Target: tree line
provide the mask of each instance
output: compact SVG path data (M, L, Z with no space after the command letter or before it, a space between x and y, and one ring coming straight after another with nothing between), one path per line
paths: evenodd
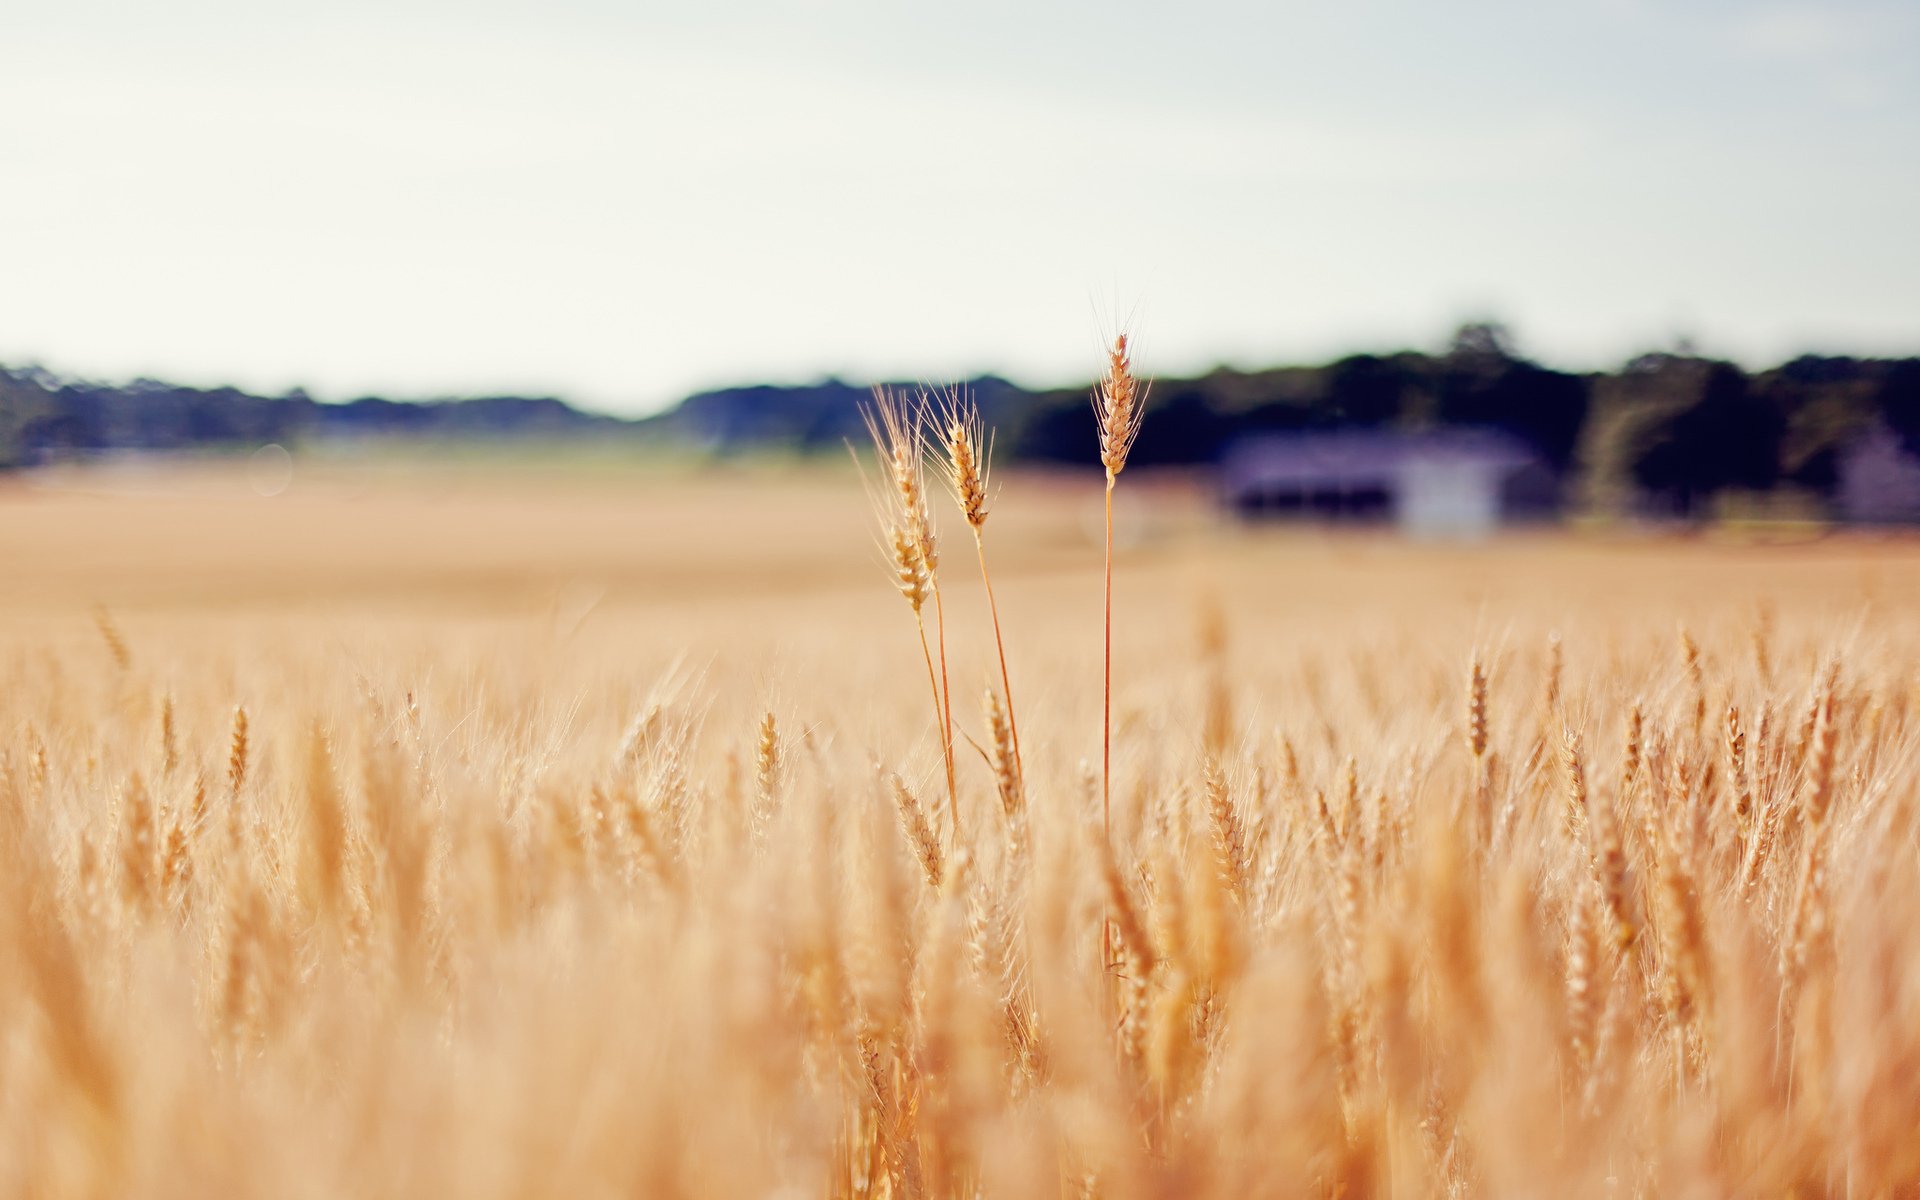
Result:
M445 440L584 436L630 424L615 417L581 411L554 397L497 396L410 401L367 396L343 403L323 403L298 390L277 396L254 395L237 388L191 388L143 378L128 384L105 384L61 377L40 368L0 368L0 470L124 451L174 452L249 449L268 443L293 445L314 440L408 438Z
M1631 495L1659 497L1672 512L1698 512L1720 494L1791 488L1818 496L1831 491L1843 448L1870 429L1884 426L1920 455L1920 358L1880 359L1808 355L1760 372L1684 350L1641 355L1614 372L1573 373L1538 363L1519 353L1497 323L1462 326L1443 353L1354 354L1326 364L1246 371L1223 367L1192 378L1162 378L1152 385L1147 430L1133 454L1137 467L1209 464L1232 440L1252 433L1373 428L1408 430L1466 426L1504 430L1528 444L1593 504ZM189 389L149 380L112 386L65 379L40 370L0 369L0 466L17 466L112 450L187 450L339 438L559 438L626 433L638 443L673 444L701 454L832 451L862 434L858 408L867 388L836 380L796 387L756 386L700 392L664 413L632 421L579 410L553 397L493 397L415 402L369 397L342 404L321 403L300 392L269 398L231 388ZM997 427L1000 459L1084 464L1096 434L1087 389L1030 391L998 377L969 381L988 419Z

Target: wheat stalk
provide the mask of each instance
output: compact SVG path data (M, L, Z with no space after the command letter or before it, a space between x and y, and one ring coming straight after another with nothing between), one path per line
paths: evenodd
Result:
M947 786L949 811L957 840L961 820L955 779L954 746L944 630L944 608L938 583L938 554L923 481L925 455L925 404L910 404L890 389L877 386L863 416L887 482L886 497L874 496L887 536L896 585L912 607L933 687L935 711ZM936 677L924 619L924 603L929 596L934 600L939 661Z
M1096 389L1094 399L1100 458L1105 471L1104 619L1102 770L1102 830L1111 836L1112 600L1113 592L1113 492L1141 426L1146 393L1133 373L1128 334L1118 333L1108 354L1107 368Z
M968 389L956 386L941 396L940 419L945 467L952 492L974 539L978 563L988 604L1006 705L1005 712L1010 736L1013 768L1017 776L1024 778L1024 767L1019 748L1018 728L999 612L984 549L984 532L988 511L991 446L977 405Z

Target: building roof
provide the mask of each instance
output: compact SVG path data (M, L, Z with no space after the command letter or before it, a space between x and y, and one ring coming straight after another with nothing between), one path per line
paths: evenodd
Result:
M1341 488L1389 486L1399 481L1407 467L1436 465L1473 468L1504 475L1543 461L1520 440L1497 430L1445 429L1417 433L1371 430L1261 434L1244 437L1230 444L1221 458L1222 482L1230 491L1245 488Z

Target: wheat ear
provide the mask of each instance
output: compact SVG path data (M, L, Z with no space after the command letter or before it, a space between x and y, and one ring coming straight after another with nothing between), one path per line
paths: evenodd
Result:
M945 868L944 856L923 807L897 773L888 773L887 780L895 803L903 833L925 876L928 886L937 892L941 886Z
M228 777L230 798L237 800L246 782L249 757L249 725L247 712L243 706L236 706L234 711L227 773Z
M1488 728L1487 707L1488 675L1483 661L1477 653L1470 661L1466 702L1467 715L1466 740L1473 764L1473 828L1484 848L1490 832L1490 779L1488 759Z

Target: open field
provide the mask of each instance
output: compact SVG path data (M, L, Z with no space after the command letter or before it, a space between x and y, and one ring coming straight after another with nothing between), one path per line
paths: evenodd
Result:
M45 1196L1042 1196L1912 1194L1920 1175L1920 542L1839 537L1793 545L1531 535L1464 547L1225 526L1191 486L1129 475L1119 489L1111 838L1100 819L1101 567L1098 478L1009 477L986 526L1025 768L995 771L981 697L1000 680L970 537L939 496L958 805L951 811L925 666L852 468L629 473L331 465L262 498L239 468L96 471L0 483L0 1193Z

